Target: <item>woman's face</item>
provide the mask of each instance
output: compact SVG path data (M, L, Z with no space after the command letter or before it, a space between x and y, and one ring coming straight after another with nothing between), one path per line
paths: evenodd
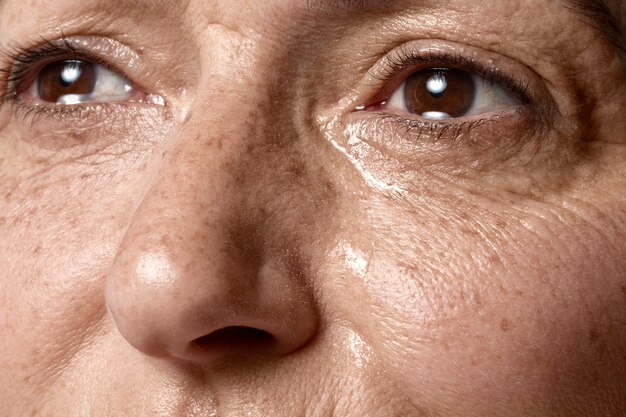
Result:
M216 0L158 1L0 0L1 93L0 127L0 416L619 416L626 407L626 54L622 36L626 15L623 1L566 0L246 1Z

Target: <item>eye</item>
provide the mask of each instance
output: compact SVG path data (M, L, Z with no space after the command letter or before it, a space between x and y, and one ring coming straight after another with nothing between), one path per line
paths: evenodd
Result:
M420 116L426 119L433 119L437 120L459 118L500 111L521 105L521 101L516 95L478 75L463 70L448 68L429 68L417 71L407 78L399 88L395 90L387 101L381 104L382 108L389 110L398 110Z
M40 102L64 105L73 105L85 103L124 101L137 98L138 93L131 83L122 76L98 64L84 60L72 59L67 59L48 63L38 72L32 84L27 90L30 95Z

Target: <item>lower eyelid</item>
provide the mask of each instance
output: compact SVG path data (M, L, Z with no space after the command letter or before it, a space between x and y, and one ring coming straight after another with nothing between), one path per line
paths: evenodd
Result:
M130 150L152 145L146 142L156 141L167 132L173 121L166 107L144 104L118 103L51 107L47 106L38 107L14 102L10 111L12 115L6 128L24 133L17 135L22 146L29 146L37 152L68 150L68 154L64 153L58 157L83 155L98 152L112 145Z
M507 154L534 136L537 131L539 122L533 110L527 105L493 114L453 121L441 121L408 119L404 116L377 111L351 113L343 119L345 143L348 147L362 142L376 149L383 155L390 156L399 161L421 164L436 160L451 160L462 155L464 157L471 155L479 159L487 159L505 150Z
M103 126L126 126L130 123L141 124L143 119L150 121L169 118L169 112L165 106L146 102L133 102L85 103L73 105L39 105L32 103L18 101L13 104L13 120L24 128L30 129L35 125L46 126L52 136L55 131L66 132L74 131L87 132L98 130Z

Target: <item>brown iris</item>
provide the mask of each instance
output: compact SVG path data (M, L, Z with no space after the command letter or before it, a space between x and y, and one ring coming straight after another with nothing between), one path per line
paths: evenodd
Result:
M37 84L39 98L46 102L57 103L63 96L72 95L88 95L93 93L96 83L96 65L88 62L76 60L64 60L49 64L42 69L38 75Z
M439 117L463 117L471 107L474 101L475 89L474 81L471 74L460 70L450 69L426 69L417 72L407 79L404 91L405 101L410 112L420 115Z

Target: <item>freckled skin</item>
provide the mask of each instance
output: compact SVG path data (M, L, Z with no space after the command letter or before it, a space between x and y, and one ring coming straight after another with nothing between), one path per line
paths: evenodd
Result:
M132 105L60 119L24 117L8 102L0 110L0 416L399 416L622 416L626 407L626 163L624 57L576 15L552 1L455 1L422 9L408 3L386 16L380 10L314 18L303 2L287 0L257 2L190 0L171 10L128 12L123 19L114 18L114 9L99 11L70 0L53 2L0 0L0 46L27 39L38 29L50 35L113 36L140 53L135 67L113 62L145 90L163 95L167 107ZM537 74L529 84L542 115L518 115L465 132L458 141L448 135L415 134L353 109L376 93L364 75L384 53L412 38L469 45L513 60L502 69ZM623 7L610 3L623 24Z

